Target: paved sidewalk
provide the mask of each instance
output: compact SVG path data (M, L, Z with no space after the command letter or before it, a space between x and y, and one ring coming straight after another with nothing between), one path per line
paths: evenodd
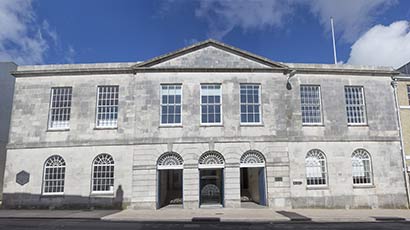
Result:
M402 219L410 222L410 209L347 209L293 209L288 211L297 213L301 215L306 216L317 222L364 222L382 220L390 221Z
M164 208L157 210L135 210L129 209L121 211L117 210L33 210L0 210L0 219L87 219L111 221L128 221L151 222L191 222L193 219L197 221L211 220L225 222L250 222L254 223L269 222L306 221L323 222L364 222L387 221L410 221L410 210L402 209L352 209L348 210L342 209L299 209L277 210L269 208L241 208L235 209L225 208L203 209Z
M126 210L110 215L103 217L102 220L113 221L161 221L184 222L191 222L193 218L199 220L219 218L221 222L261 222L284 221L288 221L290 219L268 208L258 209L231 209L227 208L213 209L193 209L195 210L179 209L174 209L144 210Z
M156 210L126 210L103 217L102 220L111 221L165 221L186 222L192 221L193 218L201 220L203 218L211 220L217 218L222 222L272 222L295 221L335 222L364 222L387 221L410 221L410 210L402 209L364 209L360 210L330 209L300 209L276 210L268 208L250 209L230 209L226 208L216 209L198 209L194 210L178 209L165 209Z
M105 216L110 215L114 213L121 211L119 210L78 210L20 210L0 209L0 219L9 219L13 218L18 219L93 219L98 220Z

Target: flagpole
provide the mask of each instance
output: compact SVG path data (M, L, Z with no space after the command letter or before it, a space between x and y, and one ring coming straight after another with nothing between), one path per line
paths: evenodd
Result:
M336 48L335 39L334 28L333 17L330 18L331 26L332 36L333 46L334 60L334 64L337 64L337 59Z

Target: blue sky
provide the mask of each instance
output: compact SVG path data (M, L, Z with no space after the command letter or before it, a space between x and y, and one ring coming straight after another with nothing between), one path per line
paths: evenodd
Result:
M0 61L13 61L19 64L85 63L102 62L131 62L145 60L209 38L213 38L237 47L271 59L275 61L313 63L333 63L333 58L329 16L335 17L336 40L339 61L352 64L385 65L399 66L410 60L410 1L382 0L347 0L343 1L331 0L292 0L288 1L278 0L265 1L259 0L248 1L212 0L201 1L197 0L162 1L156 0L74 0L66 1L44 0L0 0L0 20L0 28L5 28L0 34Z

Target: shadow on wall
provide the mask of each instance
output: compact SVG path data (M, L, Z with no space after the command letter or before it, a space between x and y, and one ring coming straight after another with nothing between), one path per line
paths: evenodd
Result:
M2 208L11 209L123 209L124 205L124 201L123 197L124 193L120 184L115 192L115 196L90 196L60 195L45 195L25 193L4 193L3 196Z

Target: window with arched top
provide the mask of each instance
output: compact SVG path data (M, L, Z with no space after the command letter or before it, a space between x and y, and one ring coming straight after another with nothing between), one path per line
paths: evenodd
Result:
M372 171L371 158L370 153L363 149L356 149L352 154L352 168L353 184L358 185L368 185L372 184Z
M65 175L65 170L66 164L64 160L61 156L57 155L53 155L46 160L44 165L43 186L43 194L60 194L64 193Z
M327 170L326 157L324 153L322 151L317 149L313 149L308 152L305 159L307 185L310 186L320 186L327 185Z
M157 169L182 169L183 167L183 160L181 156L177 153L173 152L165 152L167 153L163 153L158 159L157 164Z
M265 158L261 152L254 150L249 150L242 155L240 159L240 167L264 167L265 165Z
M114 192L114 161L111 155L104 153L99 155L94 159L92 167L93 168L92 177L92 192Z
M201 168L223 168L224 166L225 161L223 157L219 152L215 151L210 151L203 153L199 159L198 163L198 167Z

